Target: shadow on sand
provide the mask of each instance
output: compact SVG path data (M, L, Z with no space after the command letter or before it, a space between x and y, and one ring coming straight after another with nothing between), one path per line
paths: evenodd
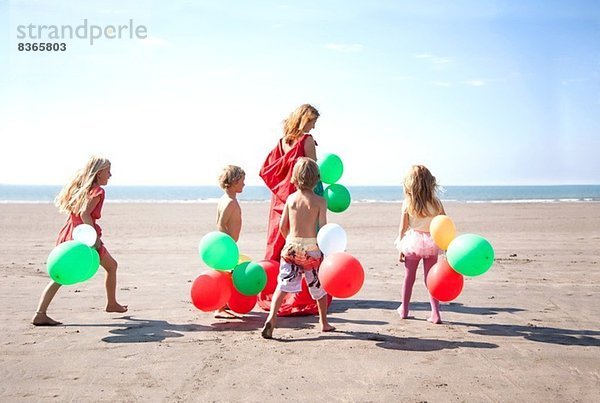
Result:
M238 318L234 318L222 320L217 319L209 326L194 324L174 324L164 320L146 319L135 318L129 315L116 318L118 320L124 320L127 322L119 323L93 324L65 324L64 327L109 327L114 328L108 331L113 335L102 338L101 340L108 343L132 343L161 342L168 338L176 338L183 337L185 332L218 331L255 331L262 328L267 314L251 312Z
M474 327L468 333L490 336L522 337L527 340L562 345L585 346L600 347L600 330L577 330L538 326L534 324L521 325L482 323L448 322L446 323L459 326ZM353 309L364 309L396 310L400 304L398 301L366 300L334 300L329 312L340 313ZM508 307L478 307L468 306L458 303L441 304L441 312L452 312L464 314L491 316L501 313L507 313L512 314L525 311L525 309ZM429 302L411 302L410 311L430 311Z
M600 347L600 331L594 330L576 330L539 326L532 324L525 326L521 325L468 323L458 322L452 322L453 325L466 326L476 328L468 331L469 333L490 336L520 337L531 341L554 344L572 346L581 346Z
M333 332L313 337L288 339L275 339L279 342L285 343L316 340L349 340L376 341L375 346L386 349L407 351L426 352L460 348L497 348L498 344L480 342L464 341L452 341L410 337L400 337L378 333L366 332L338 331Z
M122 323L92 324L69 324L63 326L72 327L111 327L110 334L100 340L109 343L132 343L161 342L168 338L178 338L189 332L212 331L234 331L251 332L260 330L267 316L267 312L255 311L236 319L216 320L209 326L194 324L174 324L164 320L140 319L129 316L114 318L126 321ZM489 323L473 323L452 321L446 323L450 325L468 327L468 333L486 336L521 337L530 341L570 346L583 346L600 347L600 330L576 330L539 326L534 324L520 325ZM339 331L322 335L289 339L278 339L279 342L292 342L314 340L354 340L375 341L378 347L397 350L416 351L434 351L461 347L472 348L497 348L497 344L468 341L453 341L407 337L400 337L372 332ZM394 310L399 306L397 301L364 300L334 300L329 311L334 315L329 318L333 325L343 323L378 326L390 324L386 321L362 319L361 320L336 317L335 314L355 309L364 310L372 309L387 310ZM476 315L495 315L499 313L512 313L525 311L519 308L477 307L464 306L458 302L442 305L442 312L446 311ZM305 329L316 328L318 324L318 316L300 316L296 317L279 317L277 328ZM411 303L411 310L426 311L430 309L428 301Z
M130 343L159 342L169 338L183 337L183 332L194 332L211 330L211 327L193 324L172 324L164 320L138 319L131 316L125 316L114 319L125 320L128 322L122 323L94 324L67 324L66 327L112 327L113 329L108 331L114 336L106 336L100 340L110 343Z
M341 313L351 309L361 309L396 310L400 305L400 301L366 300L345 300L335 299L332 303L329 312L334 313ZM442 312L452 312L477 315L495 315L499 313L515 313L525 311L525 309L505 307L480 307L466 306L461 303L442 303L440 307ZM429 302L410 302L410 311L429 311L430 307Z

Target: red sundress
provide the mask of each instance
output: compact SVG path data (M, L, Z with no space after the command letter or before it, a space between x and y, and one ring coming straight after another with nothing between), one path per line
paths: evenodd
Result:
M100 239L102 234L102 229L95 221L101 218L101 212L105 196L105 192L103 188L99 186L93 186L89 192L89 199L100 196L100 200L99 202L91 213L91 216L93 220L93 225L96 230L98 238ZM73 239L73 235L72 234L75 227L83 223L82 216L71 213L67 219L65 224L60 231L56 243L57 245ZM101 260L107 252L107 250L102 242L98 250Z

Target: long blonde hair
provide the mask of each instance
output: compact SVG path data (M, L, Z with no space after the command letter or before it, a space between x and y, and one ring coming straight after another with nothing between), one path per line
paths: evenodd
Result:
M404 190L406 206L409 215L423 217L436 215L442 211L441 203L436 195L438 187L436 179L426 167L422 165L413 165L404 180ZM431 206L436 211L430 211Z
M320 115L316 108L309 104L304 104L295 109L284 122L284 135L283 137L286 144L291 145L302 136L304 127L312 120L316 120Z
M83 168L77 172L75 176L65 185L55 199L55 204L61 212L69 214L70 213L78 215L85 211L89 200L89 192L96 183L96 177L98 172L110 166L110 161L105 158L92 156Z

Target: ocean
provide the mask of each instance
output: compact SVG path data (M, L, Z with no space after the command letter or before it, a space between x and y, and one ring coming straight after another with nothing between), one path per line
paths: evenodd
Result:
M447 186L441 189L439 195L442 201L452 201L468 203L520 203L543 202L553 203L566 202L600 202L600 185L560 185L558 186ZM222 194L222 190L215 186L129 186L109 185L105 187L107 202L133 203L138 202L197 203L214 203ZM60 186L25 185L0 185L0 203L51 203L61 188ZM358 203L391 202L399 202L403 199L402 188L398 186L348 186L353 202ZM270 200L270 191L265 186L246 186L243 193L237 197L240 201L253 202L262 202Z

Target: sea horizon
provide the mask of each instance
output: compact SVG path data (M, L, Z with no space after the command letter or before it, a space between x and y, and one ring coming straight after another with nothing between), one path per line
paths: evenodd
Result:
M589 202L600 202L600 185L499 185L497 186L442 186L438 193L441 200L447 202L484 203ZM163 186L133 185L110 185L105 187L107 202L124 203L215 203L224 193L218 186ZM62 186L56 185L22 185L0 184L0 203L52 203ZM399 202L403 200L402 186L347 186L354 203L374 203ZM260 186L245 186L244 192L237 196L241 202L268 202L272 194L264 185Z

